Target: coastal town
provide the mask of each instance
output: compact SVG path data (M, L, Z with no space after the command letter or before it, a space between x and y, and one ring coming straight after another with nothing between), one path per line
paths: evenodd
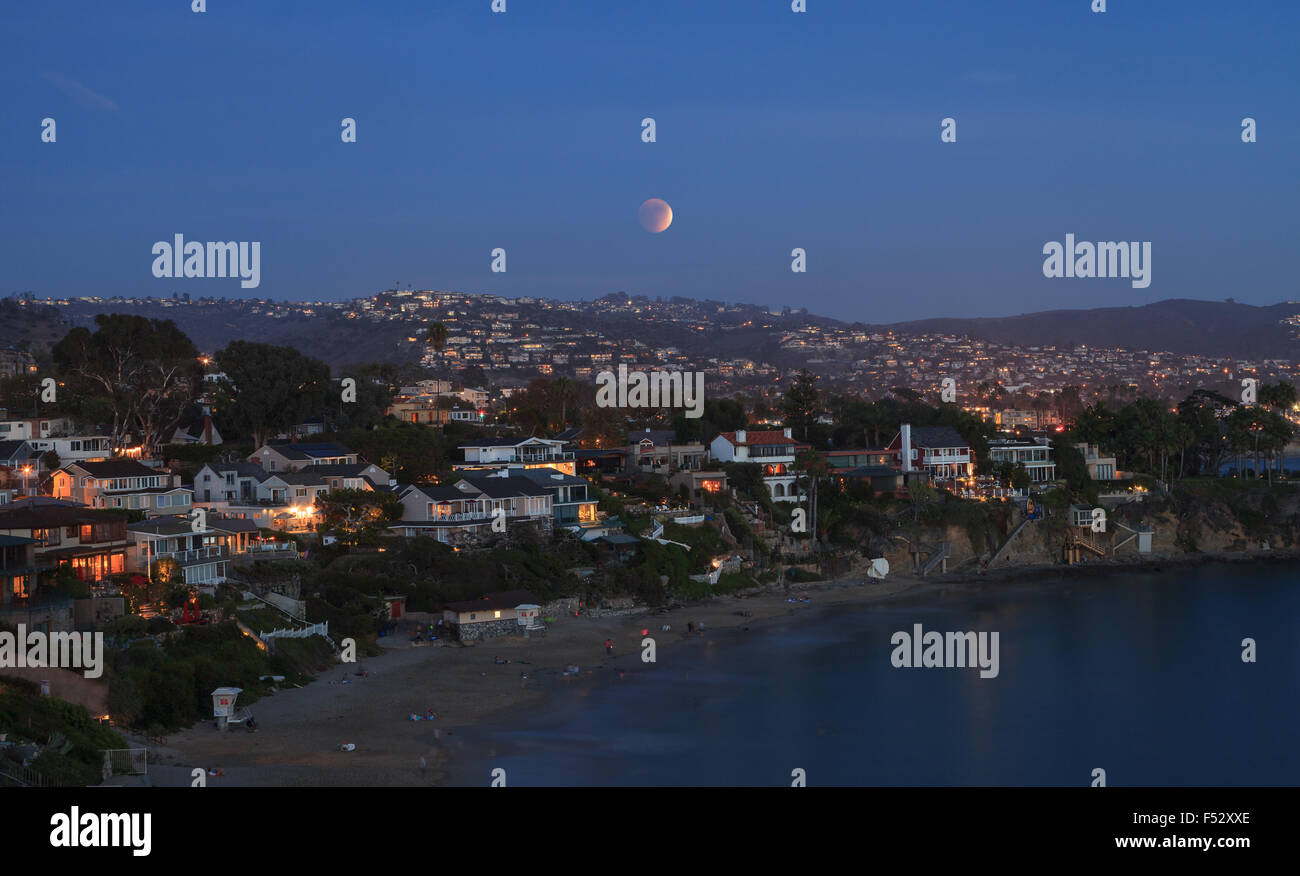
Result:
M231 728L254 728L265 746L281 732L282 758L333 752L299 724L252 720L250 707L367 683L373 671L424 672L434 653L465 688L454 707L389 706L448 729L544 687L546 671L519 671L518 690L481 697L481 679L511 661L577 678L604 666L628 640L745 624L799 610L818 593L871 600L944 582L1219 556L1282 555L1299 543L1292 472L1298 417L1292 362L1244 363L1146 353L1142 374L1092 380L1082 362L1095 352L1021 347L1032 367L970 338L900 340L875 334L852 339L892 358L852 359L848 372L903 382L884 393L863 390L815 356L851 343L832 331L789 334L802 366L785 370L761 361L684 358L673 349L608 343L596 332L560 342L523 310L537 302L478 302L478 319L459 319L466 299L389 291L344 318L359 321L436 313L412 335L418 356L333 369L304 349L240 340L201 350L172 322L128 313L102 314L41 351L7 349L0 387L0 624L10 631L106 636L108 671L94 682L69 669L34 665L4 671L4 695L62 698L94 719L71 751L55 751L38 738L1 744L0 776L12 784L126 782L204 752L239 761ZM667 393L652 407L597 393L598 376L640 366L668 379L688 366L702 372L705 394L694 412ZM416 780L383 759L411 740L366 749L388 782ZM606 302L595 307L638 320L639 308ZM419 752L422 763L442 764L445 746ZM644 305L652 324L673 310ZM361 757L335 778L355 777Z

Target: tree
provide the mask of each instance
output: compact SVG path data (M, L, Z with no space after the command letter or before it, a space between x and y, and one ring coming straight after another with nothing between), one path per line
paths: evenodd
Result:
M782 408L785 418L785 425L794 428L801 428L803 439L807 440L809 427L815 422L820 412L819 397L815 383L816 377L805 369L797 374L786 392L782 402Z
M296 426L312 415L323 411L329 379L329 368L318 360L304 356L297 349L244 341L234 341L215 354L218 367L228 376L220 382L219 408L225 419L241 432L250 435L255 446L262 446L275 433Z
M56 365L66 382L73 407L94 398L101 399L99 410L112 412L111 436L115 447L124 446L128 432L132 432L149 456L181 421L187 405L196 398L202 383L202 370L194 344L173 322L122 314L102 314L95 316L96 331L83 327L73 328L51 351Z
M426 328L425 337L425 343L433 348L438 355L445 372L446 364L445 359L442 355L448 335L448 331L445 325L440 322L433 322Z
M322 531L331 530L336 531L344 542L353 543L363 534L376 533L402 517L403 505L395 494L387 491L376 491L356 489L342 489L329 492L316 497L316 507L323 517Z

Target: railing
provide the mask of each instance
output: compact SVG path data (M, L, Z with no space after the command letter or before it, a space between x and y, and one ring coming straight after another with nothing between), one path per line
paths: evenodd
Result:
M128 749L104 750L103 778L107 779L117 775L147 775L148 749L142 748Z
M159 552L151 555L153 560L167 559L183 563L203 559L228 559L231 553L224 547L211 546L202 548L168 552Z
M246 547L245 553L272 552L293 551L297 551L297 544L290 542L264 542L251 544Z
M431 515L429 519L431 522L442 521L458 522L469 521L489 520L494 516L490 513L480 512L465 512L463 513L457 513L441 515Z
M305 638L315 635L319 635L328 638L328 621L296 629L279 629L264 633L258 633L259 638L264 641L272 640L276 638Z

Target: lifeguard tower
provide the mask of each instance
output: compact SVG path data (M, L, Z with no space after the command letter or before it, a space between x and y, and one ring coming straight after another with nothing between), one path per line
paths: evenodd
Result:
M234 714L236 700L242 689L231 687L219 687L212 692L214 717L216 721L216 726L219 731L224 731L228 730L230 719Z

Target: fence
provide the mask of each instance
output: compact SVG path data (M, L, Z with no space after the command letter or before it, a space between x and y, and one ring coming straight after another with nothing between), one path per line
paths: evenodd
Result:
M54 782L45 776L28 767L15 763L2 763L0 767L0 781L0 786L11 783L20 787L49 787L56 786Z
M129 775L147 775L147 762L148 750L144 748L103 750L104 757L103 776L105 780L114 776Z
M315 635L319 635L328 638L328 621L297 629L279 629L257 635L264 641L269 641L278 638L305 638Z

